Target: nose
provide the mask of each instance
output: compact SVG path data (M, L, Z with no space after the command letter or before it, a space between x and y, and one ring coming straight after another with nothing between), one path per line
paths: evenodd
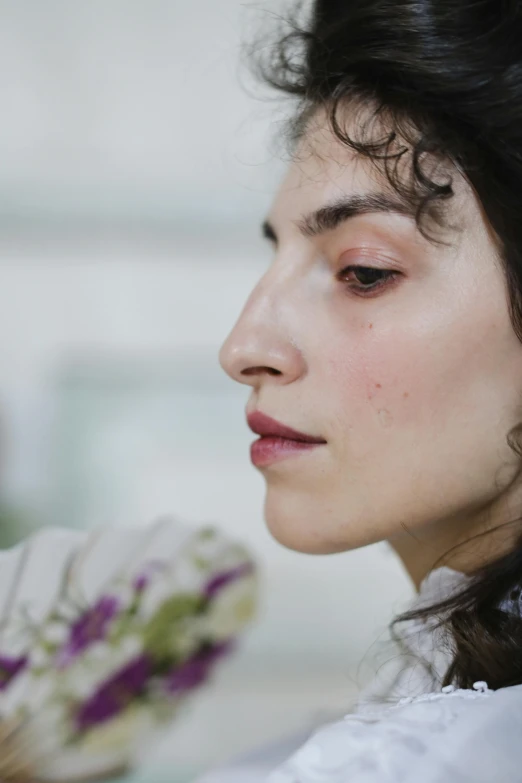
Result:
M261 280L249 298L232 330L223 344L219 354L219 360L222 367L233 380L254 387L258 387L267 382L283 385L294 382L305 373L306 367L302 352L298 347L296 329L291 327L292 319L292 305L283 297L268 289Z

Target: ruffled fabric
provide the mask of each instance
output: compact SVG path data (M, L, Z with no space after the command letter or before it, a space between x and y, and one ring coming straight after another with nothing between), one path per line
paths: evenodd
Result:
M324 726L286 761L266 778L266 783L411 783L497 783L522 780L522 752L515 738L522 727L522 686L517 686L499 691L490 691L484 683L477 683L472 690L446 688L444 692L424 694L419 697L406 699L398 704L370 715L347 715L344 719ZM505 736L513 740L506 750Z
M354 711L360 713L373 710L378 705L394 704L403 698L440 691L444 676L452 660L452 641L445 628L438 628L435 620L410 620L397 627L399 650L390 648L389 644L385 644L377 674L367 687L362 690ZM408 610L420 609L447 598L464 587L469 580L465 574L446 567L440 567L427 575L420 586L419 592L409 605Z
M240 769L243 777L233 777L237 767L218 770L199 783L231 783L236 780L251 783L522 783L522 685L491 691L485 682L478 682L470 689L457 689L453 686L442 687L441 683L452 657L451 640L429 620L404 622L399 629L401 651L399 655L388 650L388 658L368 687L363 690L352 712L315 730L281 763L270 769L270 749L266 750L265 764L257 753L251 764L243 757ZM422 583L419 592L409 608L420 608L448 597L465 586L468 576L443 566L431 572ZM514 609L507 601L500 606L506 612Z
M432 620L412 621L401 624L399 635L401 654L389 658L376 677L362 693L354 710L340 721L333 722L319 729L287 760L264 779L267 783L462 783L494 783L522 781L522 744L517 733L522 727L522 685L493 692L484 681L475 683L472 689L457 689L452 685L441 688L441 683L452 657L451 640ZM425 579L409 609L417 609L448 597L465 586L468 576L443 566L431 572ZM500 606L506 612L514 609L507 601Z

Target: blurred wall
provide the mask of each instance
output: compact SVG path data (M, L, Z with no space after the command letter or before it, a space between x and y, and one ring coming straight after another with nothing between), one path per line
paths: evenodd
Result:
M251 83L239 67L240 41L256 27L255 7L235 0L146 0L32 0L0 3L0 395L4 420L3 491L45 522L78 525L106 523L140 524L168 507L196 520L211 517L254 549L263 570L263 597L259 622L246 639L242 650L183 725L174 753L211 762L298 725L316 709L347 705L357 685L358 663L412 591L403 573L384 545L338 556L313 558L286 551L270 538L262 521L263 481L248 461L249 432L243 420L248 389L235 389L217 366L217 350L270 257L259 238L259 226L285 164L271 153L268 140L278 132L281 113L277 105L253 99ZM184 425L176 439L159 443L146 430L153 416L160 388L172 397L173 415ZM131 379L120 400L136 400L113 428L103 401L122 375ZM215 388L223 414L208 416L209 388ZM205 417L208 444L191 436ZM218 440L224 444L222 459L208 457ZM93 488L88 498L82 496L83 485ZM146 443L148 462L140 461Z
M255 103L248 94L252 84L239 65L241 42L269 18L270 4L243 3L236 0L201 0L196 4L170 0L45 0L0 2L0 91L2 98L2 122L0 127L1 215L25 218L29 215L58 220L90 217L159 222L173 219L215 221L227 218L238 225L265 201L272 187L275 163L265 148L264 139L275 109L265 102Z

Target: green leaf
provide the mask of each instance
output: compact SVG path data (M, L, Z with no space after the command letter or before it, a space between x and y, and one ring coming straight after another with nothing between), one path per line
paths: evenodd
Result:
M199 613L205 601L203 596L188 594L179 594L170 598L163 602L144 628L143 633L144 649L155 657L160 658L166 657L171 651L173 634L179 630L179 625L187 618Z
M198 533L199 538L203 540L215 538L217 534L216 528L211 526L207 526L200 529Z
M193 564L200 570L204 571L208 570L210 564L209 560L200 556L194 555L192 558Z

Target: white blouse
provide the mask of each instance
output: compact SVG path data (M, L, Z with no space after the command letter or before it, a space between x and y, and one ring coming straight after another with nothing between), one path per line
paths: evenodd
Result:
M204 777L199 783L350 783L522 783L522 684L493 691L483 682L477 682L472 689L441 688L441 681L451 658L441 631L432 627L429 622L411 621L400 625L403 652L389 661L362 694L352 712L313 731L311 735L290 738ZM431 572L423 582L411 608L433 603L463 586L467 576L443 566ZM510 611L509 601L500 608Z

